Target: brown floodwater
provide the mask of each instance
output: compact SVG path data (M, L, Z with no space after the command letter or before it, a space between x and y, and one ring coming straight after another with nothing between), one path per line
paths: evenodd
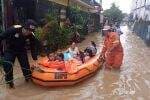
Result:
M21 73L20 68L17 62L16 62L14 67L15 87L17 88L9 90L4 84L3 85L4 81L3 79L0 86L0 100L150 100L150 48L146 47L146 46L142 40L133 33L130 32L126 26L123 26L122 29L124 33L121 37L121 39L124 49L124 61L121 70L119 71L114 70L110 71L102 69L94 76L76 85L70 87L48 88L43 87L36 85L32 83L25 83ZM84 48L89 44L91 40L94 40L101 48L102 46L102 39L99 33L94 33L87 36L87 37L85 41L84 41L80 44L78 44L79 48L83 49ZM2 78L2 74L1 73L0 78Z

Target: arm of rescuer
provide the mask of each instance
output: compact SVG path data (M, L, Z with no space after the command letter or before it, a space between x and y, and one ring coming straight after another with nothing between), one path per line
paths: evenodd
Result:
M100 56L100 58L106 59L105 58L105 54L107 50L107 46L105 45L107 45L106 40L107 42L106 38L107 37L105 37L102 49Z
M30 38L30 42L31 54L34 61L37 61L38 57L37 59L39 48L39 40L34 36L34 32L33 34Z

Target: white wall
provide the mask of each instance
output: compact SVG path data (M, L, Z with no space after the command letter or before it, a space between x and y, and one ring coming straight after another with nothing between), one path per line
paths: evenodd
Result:
M132 0L132 5L131 10L134 10L136 7L136 0Z
M146 5L150 5L150 0L146 0Z
M136 18L137 15L138 19L142 19L146 21L150 21L150 9L145 9L145 5L150 5L150 0L146 0L146 4L145 4L145 0L134 0L132 1L132 13L133 13L134 19ZM136 8L140 8L140 9L136 9ZM137 2L137 4L136 3ZM145 4L145 5L144 5ZM144 6L144 7L143 6ZM140 7L141 7L141 8ZM149 7L150 8L150 7ZM136 10L135 9L136 9Z

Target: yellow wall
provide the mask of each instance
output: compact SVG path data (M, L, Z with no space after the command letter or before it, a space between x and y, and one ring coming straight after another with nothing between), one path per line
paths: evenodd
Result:
M90 7L93 7L89 5L80 0L76 1L74 0L70 0L70 4L71 6L76 5L77 5L81 8L79 9L86 12L91 12L89 11L93 8Z
M68 5L68 0L48 0L59 4L66 6Z
M81 10L86 12L90 12L91 8L88 6L82 4L74 0L49 0L50 1L57 3L61 5L68 6L68 1L69 1L69 5L72 5L70 6L75 5L76 5L80 6Z

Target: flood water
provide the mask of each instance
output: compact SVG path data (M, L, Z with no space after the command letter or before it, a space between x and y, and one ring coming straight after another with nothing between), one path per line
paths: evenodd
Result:
M7 88L6 87L6 86L1 84L0 87L0 100L150 100L150 48L146 47L146 46L142 40L133 33L130 32L126 26L123 26L122 29L124 33L121 37L121 39L124 49L124 62L120 71L116 71L114 70L110 71L102 69L94 76L86 80L85 81L71 87L51 88L47 88L41 87L32 83L25 83L21 73L20 70L18 63L15 64L14 68L15 68L14 72L15 76L15 84L16 88L11 90ZM85 48L89 43L93 39L98 45L102 46L102 39L99 33L93 33L87 37L85 41L78 45L81 49ZM0 79L2 76L1 74Z

